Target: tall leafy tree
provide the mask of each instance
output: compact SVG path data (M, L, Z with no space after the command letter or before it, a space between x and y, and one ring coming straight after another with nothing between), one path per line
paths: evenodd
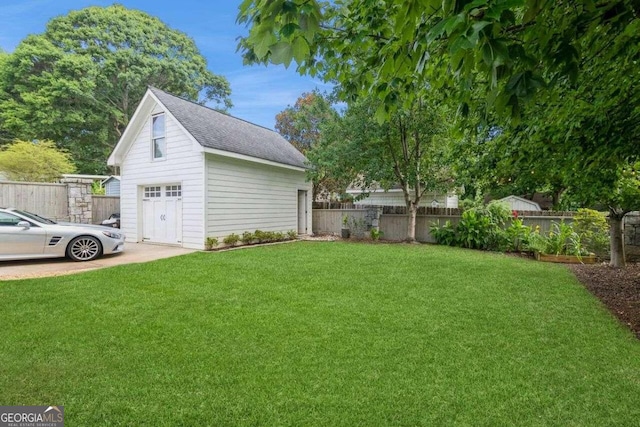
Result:
M610 46L608 51L617 55L638 42L640 6L635 0L589 0L567 1L533 0L386 0L373 2L368 0L336 0L331 2L318 0L244 0L239 9L239 20L249 25L249 34L240 41L246 61L289 65L294 60L300 72L338 81L347 94L373 95L383 101L380 112L396 109L399 101L407 105L422 95L414 91L414 84L427 82L433 87L449 86L455 88L460 101L470 102L469 88L473 85L482 86L482 102L503 113L518 116L522 101L530 99L538 90L564 76L574 79L582 71L581 54L586 47L595 56L602 54L597 46L585 46L582 41L596 34L607 40L626 34L626 42Z
M375 188L388 189L398 184L402 190L409 217L406 241L415 241L416 216L419 204L426 192L436 190L445 191L451 189L453 184L449 153L450 114L444 105L429 99L418 100L412 108L396 112L390 119L381 124L374 117L378 101L368 99L351 104L343 116L325 129L320 143L308 153L312 164L322 164L338 181L351 183L367 192Z
M0 172L10 180L17 181L42 182L51 182L57 180L64 174L75 172L75 167L70 154L57 148L54 142L50 141L23 141L17 140L12 143L4 146L0 150Z
M39 137L55 140L59 146L72 152L81 172L105 172L106 158L124 130L147 86L155 86L183 97L204 103L209 102L220 108L230 107L230 88L226 79L209 71L205 60L198 50L193 40L183 33L170 28L158 19L136 10L130 10L118 4L107 7L89 7L51 20L43 34L28 36L5 61L0 74L0 127L13 136L28 139Z
M638 69L640 38L640 4L633 0L590 0L568 1L524 0L388 0L377 2L365 0L337 0L333 2L298 0L286 1L245 0L240 7L240 20L250 24L250 34L240 42L246 59L251 62L298 64L299 71L337 80L346 95L373 94L383 102L377 113L381 119L420 96L425 89L442 88L450 91L460 101L460 112L485 111L485 120L493 114L507 127L517 125L523 117L527 126L516 131L542 148L540 156L550 151L558 151L559 164L553 167L566 187L570 186L584 198L610 203L611 220L621 222L619 202L608 198L621 184L620 173L638 160ZM590 186L578 186L577 171L599 179ZM600 195L594 198L592 189L600 189ZM424 90L411 90L417 82Z
M319 143L322 133L322 128L328 126L338 118L338 114L334 108L329 97L317 91L303 93L293 106L289 106L284 110L276 115L276 121L275 128L280 134L305 155ZM340 182L334 179L327 168L323 164L313 164L309 173L313 186L313 201L317 200L320 195L327 197L334 193L342 193L346 187Z

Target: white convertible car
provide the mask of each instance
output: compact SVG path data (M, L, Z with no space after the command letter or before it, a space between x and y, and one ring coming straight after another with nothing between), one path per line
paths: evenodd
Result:
M0 208L0 260L18 260L44 258L67 257L76 261L90 261L104 254L118 253L123 251L125 238L124 234L113 228L95 225L68 223L58 223L31 213L15 209Z

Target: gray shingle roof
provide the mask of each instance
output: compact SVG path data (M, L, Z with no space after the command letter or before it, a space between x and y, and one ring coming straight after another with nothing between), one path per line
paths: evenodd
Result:
M172 95L156 88L150 87L151 91L167 109L198 142L204 147L240 154L302 168L309 168L305 164L306 158L277 132L228 115L190 101Z

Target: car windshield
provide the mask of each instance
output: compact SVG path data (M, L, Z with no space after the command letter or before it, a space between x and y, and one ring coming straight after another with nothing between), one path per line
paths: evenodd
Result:
M46 224L56 224L56 222L47 218L32 213L19 210L15 210L13 211L17 213L34 221Z

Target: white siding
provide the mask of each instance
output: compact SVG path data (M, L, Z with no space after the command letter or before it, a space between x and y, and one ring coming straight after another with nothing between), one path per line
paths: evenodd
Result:
M311 232L311 186L305 179L305 173L283 168L207 154L206 158L207 174L207 236L221 238L233 233L240 234L258 229L265 231L280 231L297 230L297 214L298 190L307 190L307 229Z
M182 245L189 248L202 249L204 245L204 155L175 121L167 114L165 118L166 160L152 161L151 154L150 113L137 118L146 121L135 139L121 166L121 224L128 241L141 241L141 218L142 210L140 194L140 187L149 184L167 184L171 183L182 184L182 207L183 211L182 232ZM161 112L161 106L155 105L153 113Z
M110 196L119 196L120 194L120 181L116 179L110 179L112 180L108 180L106 184L104 185L105 189L105 195Z
M530 211L540 211L541 209L539 205L535 202L513 196L509 196L505 198L499 200L508 205L511 210Z

